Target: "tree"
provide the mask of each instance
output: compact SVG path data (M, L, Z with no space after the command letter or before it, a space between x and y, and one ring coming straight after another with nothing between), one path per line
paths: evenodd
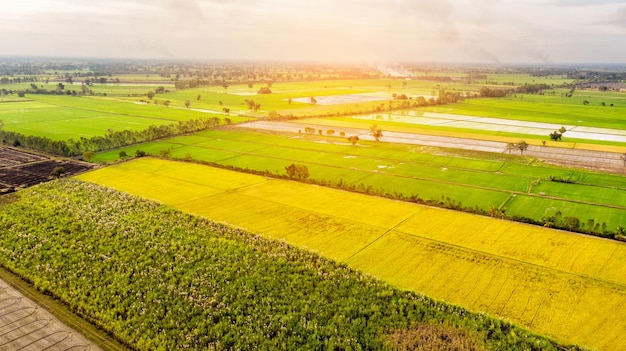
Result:
M564 133L567 131L565 127L563 126L561 127L560 127L558 131L563 134Z
M497 208L493 206L492 205L489 209L489 216L495 218L503 219L506 218L506 214L504 209Z
M568 217L564 217L564 224L567 230L575 230L579 228L580 226L580 221L579 219L575 217L567 216Z
M92 151L84 151L82 155L83 160L87 161L91 161L91 160L95 155L96 154Z
M119 152L119 158L122 159L128 157L127 153L125 153L127 152L123 150Z
M516 145L513 143L507 143L507 144L505 148L506 152L507 150L510 155L511 153L511 151L515 149L516 149Z
M256 103L251 99L246 99L244 100L247 106L250 110L251 112L255 109Z
M198 101L201 100L201 95L199 94L198 93L197 98Z
M588 100L584 100L583 103L583 105L586 105L584 106L589 105L589 101Z
M191 104L189 100L186 100L185 103L184 102L186 108L189 109L190 105Z
M313 97L310 98L311 104L315 104L317 103L317 99L316 101L315 97L311 96Z
M562 134L557 131L555 131L549 134L550 139L554 141L561 140L562 136Z
M334 135L335 131L333 130L328 130L327 129L326 134L330 136Z
M160 152L159 151L161 157L163 157L168 158L171 154L172 149L171 148L167 148L165 149L161 149Z
M147 94L148 99L150 99L150 100L154 97L155 93L152 91L148 91Z
M382 131L383 130L376 125L378 124L375 124L370 127L370 135L374 137L377 142L383 137Z
M58 166L53 169L50 175L55 178L59 179L61 175L65 173L65 169L62 167Z
M264 87L260 88L257 92L257 94L271 94L272 92L270 88L268 87Z
M169 107L170 103L171 103L170 100L165 100L163 104L167 107Z
M528 149L528 147L529 145L523 140L516 144L516 148L520 150L520 154L523 155L523 152Z
M357 136L350 136L349 138L348 136L348 141L354 146L358 143L359 139L359 137Z
M304 165L300 165L292 164L286 167L285 168L285 169L289 177L293 179L307 179L309 176L308 168Z

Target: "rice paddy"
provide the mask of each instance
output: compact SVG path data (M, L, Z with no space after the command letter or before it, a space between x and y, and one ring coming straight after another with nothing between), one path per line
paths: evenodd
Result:
M620 307L626 302L626 253L623 243L478 216L411 204L286 181L271 179L193 164L144 158L84 174L79 178L166 203L181 210L233 225L315 251L388 281L402 288L422 292L433 297L505 318L563 341L576 343L600 349L620 349L626 347L622 335L626 315ZM196 193L179 192L181 187Z

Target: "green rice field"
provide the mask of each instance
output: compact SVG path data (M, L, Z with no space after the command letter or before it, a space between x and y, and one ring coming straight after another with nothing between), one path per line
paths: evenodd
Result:
M478 208L486 212L492 207L505 210L508 215L527 217L539 221L558 212L564 217L577 217L585 225L590 218L599 225L597 232L613 231L619 226L626 226L626 177L551 166L513 155L483 153L407 145L363 142L354 147L341 138L312 135L279 135L240 130L222 130L203 132L121 149L131 156L138 149L158 155L164 150L170 150L170 158L187 159L281 175L285 175L285 167L293 163L306 165L312 178L319 181L350 184L363 190L383 194L401 194L407 197L415 195L424 200L457 204L459 207ZM119 160L119 150L98 154L94 159L99 162L111 162ZM550 176L577 180L577 185L550 181Z

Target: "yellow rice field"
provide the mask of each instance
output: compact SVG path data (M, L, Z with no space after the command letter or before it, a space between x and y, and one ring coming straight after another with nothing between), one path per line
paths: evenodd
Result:
M401 288L412 290L474 310L505 318L530 329L565 342L575 343L602 350L626 349L626 340L621 336L626 327L626 244L619 242L516 223L281 180L272 179L187 163L144 158L83 174L77 178L111 187L170 205L181 210L233 225L315 251L387 281Z

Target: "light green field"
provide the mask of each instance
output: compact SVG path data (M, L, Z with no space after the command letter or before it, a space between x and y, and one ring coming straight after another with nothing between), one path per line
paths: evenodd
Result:
M312 178L319 181L342 182L388 194L418 195L422 200L453 201L469 208L478 207L486 211L491 207L506 209L508 214L527 217L539 221L545 216L551 216L558 210L565 216L576 217L586 223L589 218L600 224L606 223L606 229L613 231L619 226L626 226L626 178L618 175L605 174L528 163L532 160L506 155L423 147L412 145L399 145L361 141L358 146L349 145L343 138L314 135L273 135L237 129L233 130L213 130L125 148L126 155L133 155L138 148L157 156L163 150L171 149L170 158L189 159L284 175L285 167L293 163L306 165ZM118 161L120 149L99 154L94 159L98 162ZM566 184L549 181L551 176L566 178L573 176L580 184Z
M215 117L222 118L228 117L234 122L240 122L248 119L247 118L187 110L183 107L172 104L169 108L164 106L142 105L127 101L121 101L104 97L86 97L35 95L26 96L31 101L19 102L9 102L0 104L0 120L4 122L4 130L19 132L27 135L44 136L56 140L78 139L82 137L86 138L103 135L109 130L142 130L154 125L172 124L181 121L194 119Z
M622 307L626 301L626 245L618 242L543 228L335 190L293 182L271 179L193 164L144 158L80 175L79 179L97 183L168 204L184 211L200 215L313 250L383 279L402 288L413 290L475 310L506 318L535 331L549 335L559 340L581 344L602 350L626 349L626 341L621 336L626 325L626 312Z

